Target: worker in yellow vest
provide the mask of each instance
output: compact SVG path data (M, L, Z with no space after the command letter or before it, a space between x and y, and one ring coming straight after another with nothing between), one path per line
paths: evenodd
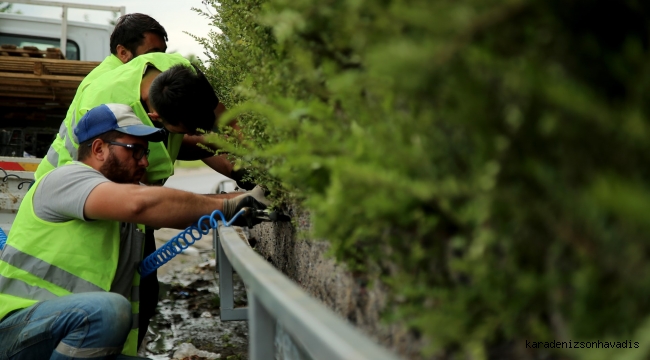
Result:
M35 175L37 179L59 165L56 155L58 149L64 146L66 138L72 135L74 130L71 126L74 111L76 108L81 94L88 85L95 79L107 72L113 70L136 57L143 54L155 52L165 52L167 48L166 42L168 38L165 29L154 19L147 15L138 13L122 15L117 21L110 38L110 48L111 54L107 57L85 77L80 84L72 101L65 118L48 152L48 156L41 161Z
M233 171L233 164L224 156L213 156L215 153L204 149L213 146L198 134L211 131L215 126L216 119L226 110L224 105L220 103L207 79L181 55L156 53L166 45L160 36L146 32L143 44L135 49L135 56L123 46L117 45L117 55L111 55L86 77L80 86L53 143L35 173L37 179L50 170L74 160L78 145L74 135L74 129L77 121L89 109L102 103L111 102L131 105L137 115L148 125L166 128L170 134L163 144L152 148L151 165L147 172L147 184L162 184L173 172L173 163L176 159L187 160L201 160L218 172L233 179L249 191L255 185L241 181L244 174L240 171ZM156 82L160 85L158 108L150 112L150 87L158 75L164 75ZM233 121L230 126L238 130L237 122ZM166 72L176 65L174 72ZM182 71L180 65L191 71ZM140 55L140 51L151 51ZM125 60L128 64L120 65Z
M60 127L59 131L46 156L41 162L35 174L37 179L58 166L73 160L72 158L66 157L64 152L66 139L74 137L74 129L71 125L74 113L84 89L98 77L130 61L137 56L154 52L165 52L167 48L167 42L168 36L163 26L150 16L139 13L132 13L121 16L117 21L110 37L110 55L88 74L80 84L68 110L67 115ZM138 343L142 342L147 331L149 321L155 314L158 301L159 285L156 275L145 277L140 284L140 312L139 317L140 330ZM143 256L147 256L156 250L153 231L149 230L145 232L145 250ZM62 153L60 165L58 153Z
M89 110L77 124L75 134L79 142L78 161L54 169L36 181L22 203L0 258L0 356L9 359L113 359L137 354L137 318L139 277L137 267L141 257L143 234L138 224L160 227L184 228L215 210L221 210L228 220L245 206L258 210L266 207L262 193L245 193L229 200L162 187L141 186L140 181L148 165L149 146L162 140L166 136L160 129L144 125L127 104L105 104Z

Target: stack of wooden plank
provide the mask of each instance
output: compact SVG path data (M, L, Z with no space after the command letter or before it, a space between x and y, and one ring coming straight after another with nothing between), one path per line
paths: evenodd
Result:
M68 108L79 84L88 73L100 63L98 62L68 60L62 59L59 50L44 51L29 47L17 48L10 48L2 46L0 50L0 106L37 106L41 108Z
M45 50L41 50L36 47L32 46L25 46L21 48L14 45L2 44L4 45L0 45L0 56L16 56L38 58L61 59L65 59L59 48L48 48Z

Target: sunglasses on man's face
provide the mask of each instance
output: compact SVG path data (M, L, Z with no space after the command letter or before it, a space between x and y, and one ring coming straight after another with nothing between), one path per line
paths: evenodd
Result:
M134 159L139 161L140 160L144 157L148 157L150 151L151 150L139 144L128 144L119 142L111 141L112 142L108 142L108 144L113 145L124 147L129 149L132 151L132 155Z

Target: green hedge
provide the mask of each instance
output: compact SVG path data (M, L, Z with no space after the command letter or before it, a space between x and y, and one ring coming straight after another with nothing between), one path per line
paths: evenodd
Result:
M463 359L500 358L506 352L517 358L551 356L573 359L647 358L650 353L650 56L650 4L646 1L599 1L557 0L520 1L470 0L446 1L422 0L224 0L211 2L215 32L202 40L206 48L206 70L230 112L244 127L244 142L221 144L235 155L242 166L254 168L253 178L270 187L278 201L296 201L311 212L315 237L329 239L335 256L359 275L385 282L394 291L386 319L404 324L427 343L422 355ZM525 347L525 341L631 340L640 344L639 349L579 349L534 351Z

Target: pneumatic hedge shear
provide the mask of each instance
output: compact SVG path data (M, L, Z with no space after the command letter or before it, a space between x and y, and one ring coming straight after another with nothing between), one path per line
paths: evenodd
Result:
M240 217L245 221L248 228L252 228L253 226L258 224L262 222L287 222L292 221L290 217L278 211L275 211L268 209L261 210L250 207L246 207L242 209L246 210Z

